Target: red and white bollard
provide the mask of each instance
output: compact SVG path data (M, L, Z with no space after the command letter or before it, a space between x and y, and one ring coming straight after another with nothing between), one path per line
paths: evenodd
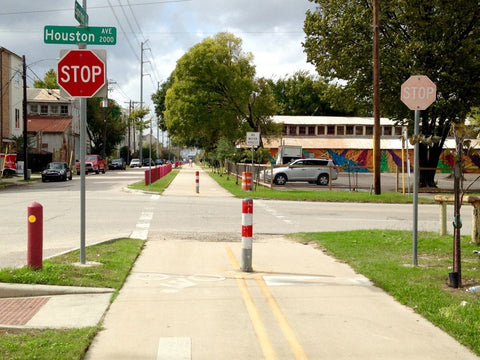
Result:
M244 199L242 202L242 255L241 270L249 272L253 271L252 264L252 247L253 225L253 199Z
M196 171L195 176L196 176L195 180L196 184L196 192L198 195L199 191L199 171Z
M42 260L43 262L43 209L42 205L36 202L32 202L28 207L27 215L28 217L28 238L27 261L27 266L31 267L35 269L41 269L43 265Z

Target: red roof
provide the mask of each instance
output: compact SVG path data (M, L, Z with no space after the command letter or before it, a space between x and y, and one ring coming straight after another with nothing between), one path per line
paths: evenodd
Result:
M27 131L30 132L38 132L40 131L46 133L62 133L66 131L70 125L72 121L72 117L60 118L30 117L28 118Z

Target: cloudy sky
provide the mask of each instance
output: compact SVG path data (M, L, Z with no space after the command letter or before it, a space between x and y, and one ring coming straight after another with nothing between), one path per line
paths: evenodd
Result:
M140 102L140 63L141 43L144 43L143 99L153 112L150 96L175 68L176 62L188 49L205 38L213 36L218 32L227 31L242 39L244 51L252 52L258 76L273 78L283 77L299 70L315 71L307 62L300 43L304 40L303 25L306 9L313 9L314 5L306 0L86 0L90 26L108 26L117 28L117 44L113 46L89 46L90 49L102 48L107 50L108 79L110 83L109 97L115 99L121 106L128 107L129 100ZM45 44L43 31L45 25L78 26L74 13L75 0L3 0L0 12L0 45L20 56L25 55L28 68L29 85L38 77L42 79L47 69L55 68L61 49L74 49L77 45Z

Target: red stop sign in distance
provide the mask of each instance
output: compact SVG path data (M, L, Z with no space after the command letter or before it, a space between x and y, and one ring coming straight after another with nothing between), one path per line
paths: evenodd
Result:
M93 51L85 49L75 49L67 52L59 61L57 65L58 83L60 87L73 97L92 97L105 85L106 77L105 64Z

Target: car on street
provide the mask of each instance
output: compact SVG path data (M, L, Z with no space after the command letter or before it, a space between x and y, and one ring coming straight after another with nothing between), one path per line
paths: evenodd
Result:
M130 163L130 167L132 168L137 167L141 167L140 159L136 158L133 158Z
M109 164L108 166L109 170L116 170L114 169L126 170L126 163L124 159L122 158L118 158L116 159L112 159Z
M338 171L332 160L328 159L322 159L310 158L308 159L298 159L285 166L277 167L273 169L273 183L277 185L285 185L287 182L302 181L324 186L328 185L331 180L336 180L338 176ZM268 183L270 180L270 171L267 171L265 177Z
M85 162L85 173L94 172L98 175L101 171L104 175L105 174L106 166L106 161L100 155L94 154L88 154L90 155L86 155ZM80 175L80 161L76 160L76 171L77 175Z
M151 158L144 158L143 161L143 166L155 166L155 164Z
M155 165L162 165L163 163L164 162L160 159L156 159L158 160L155 160Z
M67 163L63 162L50 162L47 166L42 172L41 177L42 175L42 182L50 181L61 181L72 180L72 172Z

